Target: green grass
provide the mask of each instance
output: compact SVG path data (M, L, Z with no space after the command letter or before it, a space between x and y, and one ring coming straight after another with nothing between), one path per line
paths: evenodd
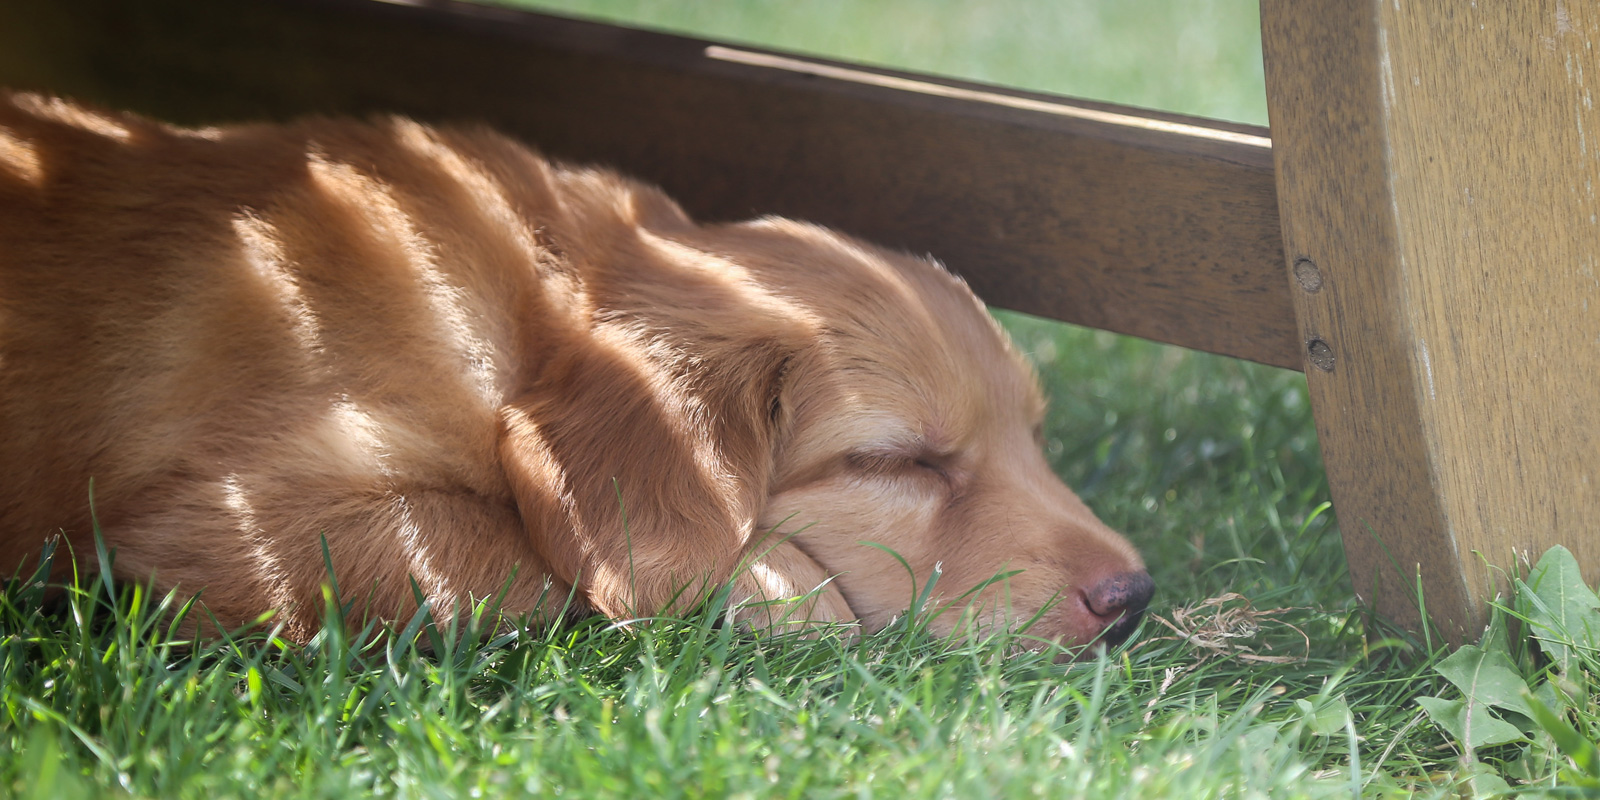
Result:
M94 796L107 790L171 797L540 796L611 797L749 797L1228 796L1348 796L1354 787L1393 788L1395 778L1370 766L1392 731L1366 726L1353 763L1343 709L1371 713L1434 683L1407 672L1351 673L1350 617L1300 611L1289 618L1319 641L1310 659L1264 669L1231 659L1202 659L1191 645L1152 637L1095 660L1064 666L1045 654L1015 653L1006 638L956 644L931 638L915 615L879 635L851 642L832 631L814 639L756 637L722 625L714 607L692 618L622 629L598 621L503 630L487 621L458 630L349 633L335 624L308 648L289 647L260 636L190 647L167 636L164 609L178 603L92 580L74 590L63 609L44 609L25 583L5 594L0 645L0 787L30 798ZM1248 644L1300 654L1299 634L1277 625ZM1433 762L1407 741L1386 762L1416 774ZM433 655L418 655L417 642L431 643Z
M261 635L196 645L174 640L164 619L181 601L89 579L49 604L26 579L0 592L0 797L627 797L1249 797L1454 796L1493 784L1481 771L1531 785L1596 786L1600 756L1582 748L1600 729L1600 714L1588 689L1595 650L1493 638L1479 654L1515 674L1485 689L1437 652L1370 619L1353 601L1300 375L1005 313L1000 317L1037 364L1052 401L1047 448L1054 465L1102 517L1141 546L1160 588L1150 618L1127 646L1077 664L1019 651L1005 635L983 642L935 640L914 613L883 633L851 641L832 631L811 639L759 637L722 624L715 606L690 617L621 629L598 621L508 627L488 621L444 633L417 622L401 631L349 631L335 624L308 648L291 647ZM1253 0L991 2L584 2L547 0L542 5L764 45L1250 122L1264 122ZM1416 703L1425 695L1473 720L1474 729L1447 733ZM1527 686L1555 705L1559 725L1513 710ZM1516 728L1518 738L1485 739L1485 715ZM1524 598L1513 609L1531 620L1547 618Z

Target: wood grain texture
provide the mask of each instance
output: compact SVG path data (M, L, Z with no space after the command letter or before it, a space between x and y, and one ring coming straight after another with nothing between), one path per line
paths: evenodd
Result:
M702 219L731 219L773 213L821 222L892 246L933 254L959 272L991 303L1039 315L1292 368L1300 367L1293 312L1280 269L1282 254L1271 160L1264 130L825 62L707 55L707 42L504 10L446 3L410 8L360 0L273 0L201 5L181 0L80 0L0 0L0 82L48 89L189 123L326 113L400 112L430 121L481 120L518 135L555 157L606 163L660 184Z
M1315 416L1357 590L1388 616L1416 624L1412 584L1420 571L1428 609L1454 640L1474 638L1485 621L1485 602L1506 583L1501 571L1560 542L1575 552L1590 582L1600 580L1600 447L1594 387L1600 366L1600 238L1594 182L1600 175L1600 124L1589 86L1600 79L1600 11L1594 4L1543 0L1509 3L1399 2L1395 0L1264 0L1262 6L1268 92L1288 268L1292 277L1316 274L1318 290L1293 289L1303 342L1324 342L1307 366Z

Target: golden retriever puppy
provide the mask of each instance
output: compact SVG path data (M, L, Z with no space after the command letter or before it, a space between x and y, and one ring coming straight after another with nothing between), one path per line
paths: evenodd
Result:
M943 628L1036 620L1032 633L1069 644L1127 635L1153 588L1138 555L1050 472L1037 447L1044 404L1029 370L970 291L939 266L783 218L700 226L659 191L605 171L553 164L491 130L331 120L190 130L20 92L0 97L0 570L28 569L48 538L63 533L82 568L94 566L90 489L116 575L194 593L223 626L243 626L274 610L286 636L303 642L321 627L326 546L342 599L368 618L405 621L416 609L412 579L438 613L507 590L506 610L556 609L570 593L583 610L622 619L680 610L712 587L729 585L758 625L825 619L881 628L938 572L931 598Z

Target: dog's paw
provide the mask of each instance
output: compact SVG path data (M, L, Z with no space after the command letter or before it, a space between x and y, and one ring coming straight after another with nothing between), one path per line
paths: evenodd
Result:
M791 544L783 542L763 552L760 557L739 572L733 581L736 620L756 628L780 633L832 625L855 625L859 622L843 595L833 583L830 575L815 562Z

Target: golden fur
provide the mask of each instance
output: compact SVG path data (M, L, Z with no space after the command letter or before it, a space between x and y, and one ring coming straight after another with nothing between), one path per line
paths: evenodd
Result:
M48 537L63 531L81 563L93 549L89 486L117 574L195 592L224 626L244 625L275 609L288 637L304 641L321 626L324 538L344 597L377 618L405 620L415 610L411 577L437 610L498 593L516 567L505 608L530 611L547 592L613 618L655 614L732 578L739 599L814 596L805 606L746 611L764 624L782 615L883 626L912 600L912 578L873 541L905 557L921 581L940 568L934 601L968 604L981 621L1025 619L1048 606L1034 633L1080 643L1142 610L1150 588L1134 549L1104 525L1049 471L1036 442L1044 404L1028 369L965 286L936 265L782 218L699 226L659 191L605 171L553 164L490 130L432 128L400 118L364 123L334 119L192 131L31 94L0 95L0 570L30 566ZM1022 571L964 599L962 594L1000 572Z

